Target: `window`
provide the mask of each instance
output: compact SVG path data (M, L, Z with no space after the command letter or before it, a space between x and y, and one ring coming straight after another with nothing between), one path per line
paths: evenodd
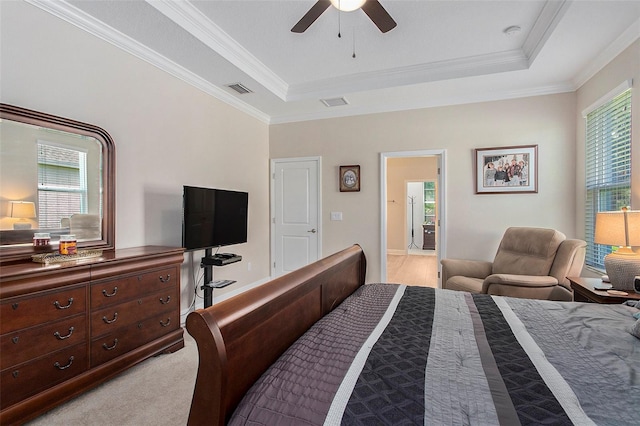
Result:
M38 141L38 220L40 228L60 228L62 219L68 218L75 213L87 213L87 187L86 164L86 153L73 148L65 147L41 141Z
M424 223L435 223L436 194L435 182L423 182L424 200Z
M630 205L631 201L631 91L626 84L606 99L590 109L586 114L586 168L585 237L587 242L586 265L599 269L604 269L604 257L616 248L593 243L596 213L600 211L614 211Z

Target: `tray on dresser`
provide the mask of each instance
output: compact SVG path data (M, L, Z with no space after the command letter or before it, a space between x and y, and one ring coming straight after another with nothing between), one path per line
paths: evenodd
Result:
M86 259L98 257L102 256L102 250L78 250L76 254L70 254L66 255L55 252L53 253L44 253L40 254L32 255L33 262L46 264L66 262Z

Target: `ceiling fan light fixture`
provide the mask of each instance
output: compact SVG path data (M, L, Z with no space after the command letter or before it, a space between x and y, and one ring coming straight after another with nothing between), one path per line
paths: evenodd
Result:
M348 12L356 10L362 7L367 0L330 0L332 5L336 8L341 11Z

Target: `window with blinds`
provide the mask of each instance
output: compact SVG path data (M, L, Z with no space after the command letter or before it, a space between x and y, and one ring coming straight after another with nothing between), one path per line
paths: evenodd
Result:
M615 211L631 204L631 89L626 89L586 114L586 192L585 215L585 238L587 242L586 265L604 270L604 257L616 248L603 245L594 243L595 217L597 212L604 211Z
M68 218L75 213L86 213L87 197L86 153L75 149L38 141L38 220L40 228L57 228L61 227L62 220Z

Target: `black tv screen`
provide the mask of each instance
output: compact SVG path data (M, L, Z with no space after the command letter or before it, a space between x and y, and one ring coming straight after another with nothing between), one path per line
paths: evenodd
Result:
M195 250L243 243L247 242L248 204L248 193L244 192L218 189L184 186L183 199L183 225L182 242L185 250Z

